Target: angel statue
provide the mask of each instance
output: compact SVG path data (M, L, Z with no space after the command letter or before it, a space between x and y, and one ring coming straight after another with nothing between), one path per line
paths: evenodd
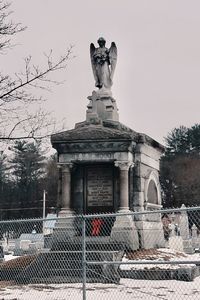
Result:
M92 42L90 45L90 54L92 67L95 80L95 86L101 89L101 88L110 89L112 85L112 81L116 65L117 59L117 48L114 42L111 43L111 47L109 49L105 47L106 41L103 37L100 37L97 42L98 42L99 46L97 49Z

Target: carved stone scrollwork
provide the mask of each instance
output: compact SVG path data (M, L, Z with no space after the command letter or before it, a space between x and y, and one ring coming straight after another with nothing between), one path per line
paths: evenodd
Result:
M126 170L128 171L130 167L133 167L134 165L134 163L129 161L115 161L114 164L115 162L115 167L119 167L120 170L126 171Z
M73 167L73 163L66 163L61 165L60 165L62 169L62 173L66 172L70 172L70 174Z

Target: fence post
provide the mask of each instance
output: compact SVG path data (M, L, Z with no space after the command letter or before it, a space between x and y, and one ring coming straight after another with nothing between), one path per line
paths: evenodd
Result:
M83 220L82 233L82 264L83 284L82 286L83 290L83 300L86 300L86 228L85 223L86 221L84 215L82 219Z

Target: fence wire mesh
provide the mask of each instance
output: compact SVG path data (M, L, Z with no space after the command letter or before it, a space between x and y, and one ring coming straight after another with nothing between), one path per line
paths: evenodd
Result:
M200 299L200 274L199 270L200 262L200 207L192 208L177 209L131 213L72 216L47 219L0 221L0 299L8 300L43 299L95 299L117 299L123 297L127 299Z

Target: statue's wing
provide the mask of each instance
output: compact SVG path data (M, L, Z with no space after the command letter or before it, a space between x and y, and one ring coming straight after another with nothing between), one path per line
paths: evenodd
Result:
M94 54L96 49L93 43L91 43L90 46L90 55L92 68L95 80L96 81L98 80L96 72L96 66L94 58Z
M111 46L109 50L109 57L111 68L111 79L112 81L113 77L117 61L117 48L115 43L113 42L112 41Z

